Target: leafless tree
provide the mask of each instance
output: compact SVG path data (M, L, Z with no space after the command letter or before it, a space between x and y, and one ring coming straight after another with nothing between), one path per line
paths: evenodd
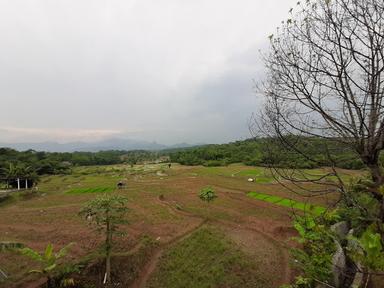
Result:
M292 153L313 163L330 166L329 174L309 175L303 171L292 169L281 169L272 163L272 170L278 178L290 180L288 187L296 191L308 187L318 193L337 190L343 193L345 202L348 207L355 207L364 212L366 224L375 223L383 244L384 234L384 195L378 187L384 184L384 172L378 159L384 146L384 0L305 0L294 9L291 9L289 18L284 22L274 35L270 35L270 51L264 58L267 73L265 81L258 88L265 96L265 105L260 117L254 123L266 136L267 145L263 145L272 155ZM367 191L381 204L376 214L355 201L337 173L335 157L341 149L352 151L370 171L373 187ZM324 161L309 153L310 149L305 149L306 145L318 145L320 138L323 145ZM352 279L357 266L350 261L347 276ZM362 272L368 281L370 273L367 265ZM336 182L326 180L330 174L337 178Z
M341 146L352 150L370 170L373 182L378 186L384 184L384 174L379 162L379 156L384 147L384 109L383 105L384 91L384 0L306 0L290 11L290 18L286 20L274 35L270 35L270 52L265 57L267 77L261 88L266 97L265 109L262 115L264 132L278 140L286 148L297 150L297 136L316 137L326 139L324 143L337 142ZM383 194L373 191L377 199L383 202ZM312 155L302 155L310 158ZM300 149L297 153L303 153Z

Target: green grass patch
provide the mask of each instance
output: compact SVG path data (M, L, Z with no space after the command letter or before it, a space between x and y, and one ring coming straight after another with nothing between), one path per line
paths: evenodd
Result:
M72 189L66 192L66 194L79 194L96 193L107 193L112 192L116 189L113 187L95 187L93 188L78 188Z
M265 175L267 169L260 167L253 167L255 168L243 170L238 173L237 175L242 176L258 176Z
M247 194L247 195L252 198L263 201L275 204L281 206L288 207L299 210L312 213L316 215L320 215L321 214L326 210L324 207L320 206L316 206L308 203L300 202L291 199L283 198L277 196L271 195L255 192L251 192Z
M263 274L257 270L257 264L252 259L237 248L235 244L225 238L222 233L211 228L202 228L195 232L189 237L173 247L164 254L161 259L157 269L151 278L148 287L155 288L163 287L172 288L177 288L181 287L185 288L232 287L255 288L262 287L266 288L271 287Z
M253 167L249 169L243 169L248 166L246 166L235 164L229 166L223 167L201 167L196 170L199 176L220 176L240 178L254 178L256 183L264 184L267 183L271 183L275 180L268 170L268 169L261 167Z

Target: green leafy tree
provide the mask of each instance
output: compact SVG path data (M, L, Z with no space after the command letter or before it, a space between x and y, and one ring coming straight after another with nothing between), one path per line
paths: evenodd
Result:
M109 195L105 194L87 203L80 211L80 215L86 218L96 224L98 231L99 231L105 234L105 243L104 247L106 268L104 280L104 284L111 281L111 255L113 244L113 234L123 234L118 229L120 224L126 224L127 222L124 218L124 216L128 210L126 206L127 198L121 196Z
M40 267L38 269L30 270L29 273L38 273L43 275L47 277L48 280L47 283L48 288L55 287L55 281L53 275L57 271L58 265L58 260L62 258L67 255L69 248L74 244L71 243L60 249L57 253L54 253L53 244L48 244L44 252L40 253L28 247L25 247L18 250L21 254L26 256L35 261L40 263Z
M201 190L199 194L199 198L203 201L207 203L208 205L212 202L218 197L215 192L213 188L208 186L209 187L205 187L202 189Z
M13 164L14 163L10 163L5 167L1 168L1 174L4 176L2 176L6 181L8 189L10 187L8 186L17 187L17 178L18 178L25 180L20 182L21 187L25 187L25 181L26 179L31 187L33 184L38 182L39 178L35 170L31 166L27 166L21 163Z
M11 181L18 177L20 174L20 168L17 166L11 163L8 164L8 165L2 168L1 169L1 173L5 179L6 180L7 188L9 188L10 182Z
M213 200L217 198L217 196L213 188L211 187L205 187L200 191L199 198L203 201L207 202L208 204L213 201Z

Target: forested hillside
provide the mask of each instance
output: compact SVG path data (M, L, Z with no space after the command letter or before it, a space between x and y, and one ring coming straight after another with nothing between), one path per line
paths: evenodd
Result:
M263 166L272 164L285 167L315 168L315 167L336 165L341 168L352 169L360 169L364 167L360 159L349 149L330 140L326 141L322 139L297 137L295 141L296 144L295 149L282 146L279 142L272 139L252 139L219 145L207 145L183 150L170 153L171 161L186 165L223 166L233 163L242 163L253 166ZM330 162L328 154L331 154L333 162ZM311 159L305 156L302 156L306 154L311 155ZM298 151L304 151L307 153L299 153Z

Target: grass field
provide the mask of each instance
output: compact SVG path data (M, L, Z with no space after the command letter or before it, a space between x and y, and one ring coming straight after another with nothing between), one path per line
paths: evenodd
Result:
M165 287L170 288L192 288L199 287L203 288L214 287L245 287L243 288L272 287L268 284L267 275L263 275L255 262L226 238L224 234L216 229L208 228L202 228L193 233L193 234L173 247L162 257L157 269L151 278L148 287L155 288Z
M124 281L124 287L136 287L133 281L145 281L140 287L172 287L171 282L178 278L183 284L191 277L193 287L247 287L240 283L266 283L264 287L276 287L289 281L293 275L290 271L286 243L295 233L291 225L292 208L304 209L307 202L320 209L335 201L335 195L307 198L290 192L278 184L265 168L252 167L236 164L225 167L190 167L173 164L171 169L162 164L130 165L75 167L72 174L42 177L36 192L18 192L0 205L0 241L16 241L40 251L50 242L58 249L71 242L76 243L65 261L74 264L85 258L92 262L92 255L103 245L103 236L77 215L86 202L104 193L121 195L127 197L129 212L126 217L128 225L121 227L126 236L116 238L114 251L117 255L138 255L134 251L144 236L158 243L163 257L157 263L148 255L150 270L143 269ZM32 283L39 280L38 275L27 275L29 270L38 268L38 264L15 253L3 253L0 258L0 268L10 277L7 281L0 283L0 287L25 287L25 283ZM205 186L212 186L219 197L208 206L199 199L198 193ZM208 219L208 227L197 231L186 238L182 236L193 231ZM360 172L341 171L345 179ZM125 189L114 189L119 181L126 183ZM274 279L266 282L264 275L274 275ZM119 273L131 273L125 269L122 263ZM256 182L247 182L248 177L256 178ZM261 191L257 194L247 195L249 191ZM141 262L133 256L133 263ZM100 279L96 276L89 279Z

